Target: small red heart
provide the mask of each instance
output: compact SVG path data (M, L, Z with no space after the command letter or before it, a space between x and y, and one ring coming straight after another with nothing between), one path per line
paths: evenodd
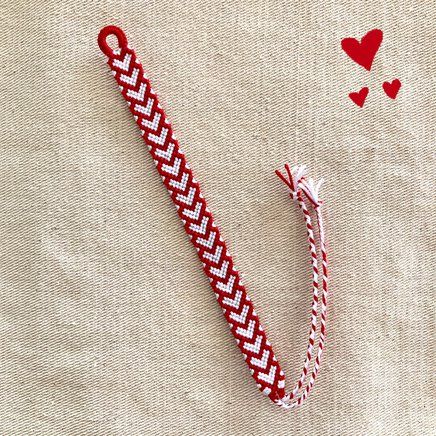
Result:
M381 44L383 37L383 32L378 29L373 29L363 36L360 43L356 38L346 38L341 41L342 48L348 55L354 61L369 71L371 70L372 64L376 54Z
M369 91L368 87L364 87L358 92L353 92L349 94L349 98L357 105L362 108L364 104L366 98L369 92Z
M391 99L395 99L398 93L401 86L401 84L400 80L396 79L391 82L384 82L382 86L387 96L391 98Z

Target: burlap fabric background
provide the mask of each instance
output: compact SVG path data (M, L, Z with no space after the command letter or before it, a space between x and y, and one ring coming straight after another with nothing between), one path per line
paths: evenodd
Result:
M431 1L173 1L3 1L0 7L2 38L0 46L1 62L0 256L1 304L0 435L434 435L434 397L431 378L434 359L434 216L435 52L435 3ZM241 271L290 383L295 379L303 361L309 320L310 277L302 219L272 171L287 161L307 164L315 176L324 176L332 292L328 349L316 389L303 409L285 414L257 391L231 335L176 213L96 44L98 30L109 23L123 27L148 72ZM375 26L384 30L384 41L370 73L353 63L339 48L342 37L360 37ZM381 83L398 77L404 83L396 101L384 96ZM365 106L360 110L346 95L368 84L371 90Z

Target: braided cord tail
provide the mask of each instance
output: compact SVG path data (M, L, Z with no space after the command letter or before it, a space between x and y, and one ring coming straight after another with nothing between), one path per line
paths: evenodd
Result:
M315 374L311 377L310 385L313 387L320 365L323 352L325 346L327 313L328 293L328 268L327 251L325 239L324 223L320 204L315 206L315 210L317 218L320 243L320 248L322 260L322 286L321 309L319 344L318 352L316 360L317 370Z
M289 188L291 199L295 200L302 211L305 219L308 232L309 248L312 257L317 253L313 235L313 227L311 226L310 215L302 194L306 197L308 203L312 205L317 218L321 257L322 261L322 289L320 323L320 328L318 345L318 349L311 374L308 383L301 392L301 389L306 378L310 361L313 355L308 353L313 350L315 332L317 325L317 311L313 309L315 302L318 303L318 287L314 288L313 296L311 326L308 351L301 376L292 392L285 395L283 399L276 401L276 404L286 409L291 409L299 406L306 400L312 389L319 371L323 352L325 346L328 288L328 272L327 253L323 218L321 208L322 202L319 198L319 190L323 181L322 179L316 186L312 179L306 180L304 177L305 167L294 167L292 172L286 164L285 167L288 175L288 179L278 171L275 172ZM313 275L317 277L317 264L312 261Z
M297 202L300 209L302 211L305 222L312 268L312 290L313 296L311 314L311 322L309 334L309 342L305 360L300 378L290 395L290 399L294 398L302 387L306 379L312 357L313 357L313 350L315 343L315 339L317 327L317 323L319 295L319 277L317 257L317 252L313 228L309 211L301 195L301 192L297 192Z

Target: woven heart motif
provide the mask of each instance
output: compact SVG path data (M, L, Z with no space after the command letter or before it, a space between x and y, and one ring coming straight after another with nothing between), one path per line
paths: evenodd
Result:
M362 66L367 70L370 71L375 57L381 44L383 37L383 32L378 29L370 30L365 36L363 36L360 42L354 38L346 38L341 41L342 49L346 52L348 56L358 64Z
M364 87L358 92L353 92L349 94L350 99L357 105L362 108L364 104L366 98L369 92L369 88L368 87Z
M392 99L395 99L401 87L401 83L400 80L396 79L391 82L387 81L383 83L383 89L388 97Z

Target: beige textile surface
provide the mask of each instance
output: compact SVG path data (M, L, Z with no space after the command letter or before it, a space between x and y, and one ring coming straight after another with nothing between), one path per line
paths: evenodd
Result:
M0 216L1 244L0 435L429 435L435 432L432 368L434 361L434 250L435 202L434 190L435 58L435 1L179 1L81 1L3 0L0 6L1 102ZM315 177L324 176L332 293L327 354L316 388L303 409L284 413L258 392L243 361L146 148L96 44L97 32L106 24L121 25L145 66L233 255L291 385L303 363L309 318L310 278L303 223L273 171L287 161L307 164ZM374 27L384 30L384 40L370 73L353 63L339 48L342 37L359 37ZM384 95L380 84L398 77L404 84L395 102ZM354 105L346 95L367 85L371 90L363 110Z

